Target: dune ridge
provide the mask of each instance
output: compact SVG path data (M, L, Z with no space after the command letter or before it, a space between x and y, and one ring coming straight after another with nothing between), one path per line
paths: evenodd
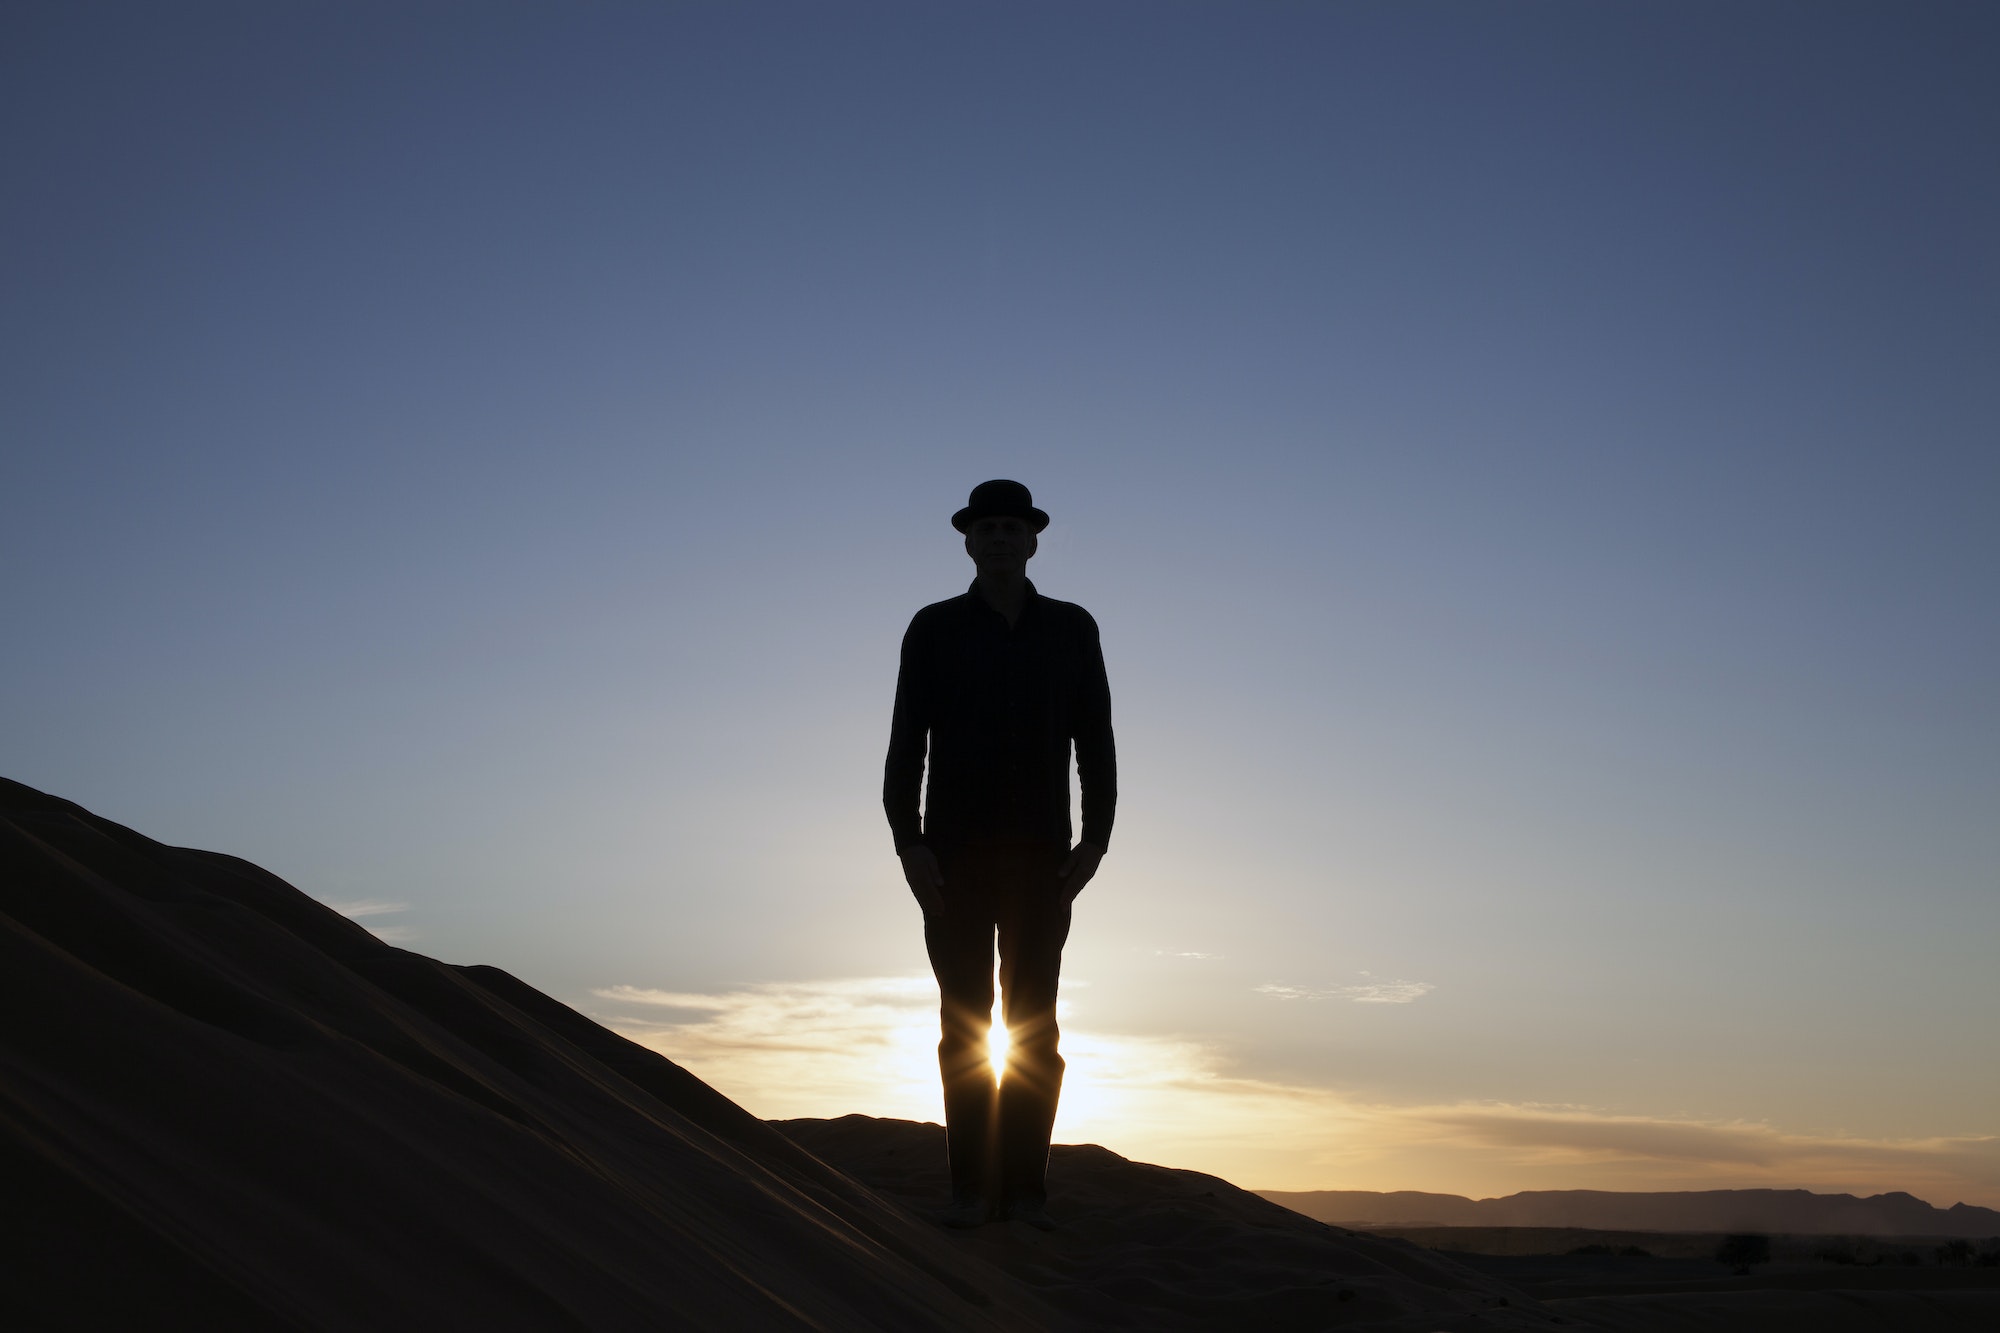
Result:
M706 1330L1373 1330L1377 1333L1468 1333L1565 1326L1647 1333L1681 1327L1990 1328L1998 1291L1670 1291L1534 1300L1504 1278L1399 1241L1332 1228L1209 1176L1129 1161L1096 1145L1058 1146L1051 1163L1056 1234L1012 1224L948 1234L923 1218L943 1190L939 1126L859 1117L765 1125L687 1072L493 967L448 965L390 945L259 868L227 855L168 847L52 796L0 778L0 1172L13 1233L0 1252L0 1327L32 1333L105 1330L545 1331Z
M451 967L388 945L259 868L225 855L167 847L56 798L0 779L0 1141L14 1214L37 1222L6 1255L0 1310L10 1327L319 1329L1016 1328L1051 1324L1037 1300L672 1065L491 967Z
M956 1236L922 1219L923 1198L885 1195L822 1159L867 1140L889 1154L939 1128L870 1121L852 1144L773 1129L675 1065L492 967L448 965L387 944L264 870L231 856L166 846L55 797L0 778L0 1158L13 1215L34 1220L20 1243L0 1251L0 1326L25 1329L597 1330L1233 1328L1253 1313L1264 1328L1370 1327L1385 1330L1540 1327L1549 1321L1498 1283L1403 1242L1348 1236L1214 1180L1126 1162L1098 1147L1060 1150L1087 1221L1033 1243L1005 1225Z
M1054 1145L1049 1163L1050 1211L1064 1229L1053 1238L1026 1228L988 1227L964 1236L960 1246L1008 1272L1082 1327L1181 1330L1371 1328L1544 1328L1550 1317L1514 1287L1402 1240L1363 1235L1324 1225L1207 1174L1131 1161L1099 1145ZM832 1120L800 1119L774 1122L785 1134L891 1199L918 1206L949 1191L941 1125L851 1115Z

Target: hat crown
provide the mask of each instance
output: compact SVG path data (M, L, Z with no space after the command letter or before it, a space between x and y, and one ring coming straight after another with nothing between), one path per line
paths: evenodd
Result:
M1025 510L1033 507L1031 493L1025 485L1011 480L997 479L984 482L974 487L968 498L968 508L990 512L999 512L1005 509Z
M1033 505L1031 491L1022 483L1005 479L994 479L977 484L970 493L967 506L952 517L952 525L962 533L974 521L984 517L1001 516L1019 517L1030 523L1037 533L1049 523L1048 515Z

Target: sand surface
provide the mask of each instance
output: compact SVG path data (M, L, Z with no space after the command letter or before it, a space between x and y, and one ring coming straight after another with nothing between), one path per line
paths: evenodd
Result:
M679 1068L491 967L454 967L389 945L259 868L226 855L168 847L56 798L0 779L0 1171L21 1240L0 1252L0 1327L15 1329L948 1330L1134 1327L1460 1327L1427 1319L1500 1308L1500 1284L1407 1244L1350 1237L1207 1178L1130 1164L1100 1149L1064 1149L1057 1168L1071 1229L1055 1236L944 1232L748 1114ZM866 1121L890 1157L937 1129Z
M389 946L255 866L227 856L170 848L17 784L0 782L0 1172L17 1241L0 1253L0 1328L19 1329L563 1330L1024 1328L1053 1323L1038 1300L992 1268L968 1261L927 1226L825 1165L679 1069L492 968L456 968Z
M683 1070L493 968L451 966L389 945L259 868L225 855L167 847L55 798L0 779L0 1169L12 1239L0 1252L0 1328L11 1330L590 1330L1375 1329L1395 1333L1546 1328L1993 1328L1982 1292L1692 1292L1537 1301L1506 1280L1403 1241L1342 1232L1204 1175L1130 1162L1100 1147L1058 1147L1052 1161L1054 1234L1010 1225L947 1233L926 1220L944 1190L939 1127L857 1117L766 1126Z
M1887 1333L1991 1333L2000 1327L2000 1302L1991 1291L1877 1292L1835 1290L1806 1292L1777 1289L1721 1293L1667 1293L1551 1302L1547 1307L1578 1327L1600 1329L1610 1333Z
M1412 1244L1343 1231L1286 1209L1210 1175L1132 1162L1102 1147L1058 1145L1051 1151L1049 1210L1061 1229L1047 1234L1013 1222L950 1235L959 1251L1002 1269L1085 1327L1110 1329L1297 1330L1330 1328L1499 1329L1550 1327L1550 1318L1515 1288ZM948 1194L941 1126L858 1116L776 1122L790 1137L889 1199L921 1212Z

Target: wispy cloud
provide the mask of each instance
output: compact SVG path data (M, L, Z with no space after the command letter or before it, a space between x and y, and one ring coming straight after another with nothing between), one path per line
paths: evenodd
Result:
M351 919L399 913L409 910L409 903L372 899L330 902L328 906L338 913Z
M1309 988L1272 983L1255 987L1256 992L1281 999L1312 1001L1338 999L1359 1003L1380 1004L1405 1004L1413 1002L1436 989L1432 983L1396 980L1388 982L1371 982L1325 988Z
M365 918L396 914L409 910L409 904L377 899L363 899L334 902L326 904L342 916L359 921ZM364 928L383 942L402 943L418 938L418 933L413 927L403 924L390 924L380 925L364 923Z
M1793 1186L1822 1181L1821 1187L1862 1193L1900 1188L1946 1205L1974 1193L1991 1205L2000 1194L2000 1136L1875 1139L1791 1133L1761 1122L1712 1121L1611 1114L1588 1107L1548 1107L1515 1104L1416 1108L1410 1114L1448 1139L1502 1156L1523 1168L1564 1172L1588 1171L1605 1182L1596 1188L1663 1188L1642 1182L1667 1175L1689 1183L1666 1187Z
M1684 1189L1772 1186L1867 1194L1902 1188L1934 1202L2000 1205L2000 1137L1887 1140L1805 1135L1766 1124L1623 1114L1592 1107L1476 1102L1395 1104L1342 1091L1242 1076L1215 1045L1177 1038L1096 1031L1065 1009L1063 1048L1069 1064L1057 1135L1062 1142L1098 1142L1141 1160L1207 1171L1249 1186L1273 1188L1425 1189L1487 1197L1531 1188ZM929 977L882 977L744 986L711 995L614 985L594 992L612 1011L598 1016L623 1034L672 1058L757 1114L774 1118L862 1113L926 1120L941 1119L935 1064L936 991ZM1317 998L1356 998L1333 987Z
M615 1030L685 1065L759 1114L773 1118L843 1114L867 1104L875 1113L931 1120L938 1116L935 1061L937 994L929 977L878 977L748 986L715 994L696 994L616 985L592 992L621 1008L603 1017Z
M1195 960L1214 960L1223 958L1223 955L1208 952L1155 950L1155 956L1190 959Z

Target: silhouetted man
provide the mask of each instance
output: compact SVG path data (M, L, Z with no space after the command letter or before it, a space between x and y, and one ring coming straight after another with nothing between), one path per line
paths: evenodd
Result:
M947 1226L974 1227L998 1215L1049 1230L1045 1180L1047 1155L1065 1064L1059 1053L1056 1006L1061 954L1070 926L1072 902L1094 875L1108 843L1116 801L1116 769L1109 692L1096 623L1082 607L1040 596L1024 571L1049 520L1019 482L982 482L951 520L978 572L967 594L919 610L904 637L885 777L884 802L906 881L923 910L926 946L941 992L941 1063L953 1199L939 1217ZM997 1087L987 1053L997 936L1002 1010L1013 1048ZM1068 772L1073 742L1081 791L1082 836L1072 848ZM928 746L929 777L919 815Z

